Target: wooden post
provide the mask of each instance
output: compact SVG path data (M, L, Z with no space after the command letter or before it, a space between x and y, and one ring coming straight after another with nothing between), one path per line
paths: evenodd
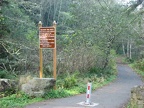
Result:
M39 52L40 62L39 71L40 69L39 75L41 79L43 76L43 57L42 48L39 48ZM42 27L42 22L40 20L38 24L39 28L41 27ZM41 29L39 29L39 30L40 30Z
M56 76L56 73L57 62L56 57L56 21L53 22L53 27L55 27L55 48L53 50L53 76L56 81L57 74ZM56 87L55 86L55 88L56 88Z

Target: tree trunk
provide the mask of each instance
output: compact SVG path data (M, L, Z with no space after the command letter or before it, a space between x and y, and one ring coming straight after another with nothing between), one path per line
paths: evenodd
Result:
M129 47L129 58L132 59L131 51L131 47L132 47L131 41L130 40Z
M129 39L128 37L127 46L127 58L129 58Z
M109 44L107 46L106 53L106 57L104 63L103 69L105 69L107 67L109 60L109 58L108 58L110 54L111 46L111 42L106 43Z
M122 44L123 54L126 58L126 55L124 43L122 39Z

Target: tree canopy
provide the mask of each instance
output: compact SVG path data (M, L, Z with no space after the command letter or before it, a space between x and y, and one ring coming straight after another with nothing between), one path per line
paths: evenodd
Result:
M121 5L113 0L48 0L12 0L1 0L0 3L0 66L0 70L5 70L8 72L15 74L22 74L30 72L35 73L39 70L39 56L38 51L39 47L38 30L38 23L41 19L43 26L51 26L54 20L58 21L57 22L57 56L58 54L57 62L58 60L57 69L58 75L64 72L69 72L69 73L77 71L84 72L88 70L93 67L97 67L100 71L111 69L114 63L113 58L115 54L120 54L125 56L130 59L139 59L144 57L144 54L142 50L144 46L143 35L143 7L137 9L138 5L143 5L143 0L138 0L129 4L131 5ZM44 50L44 71L45 75L49 75L52 70L52 59L51 50Z

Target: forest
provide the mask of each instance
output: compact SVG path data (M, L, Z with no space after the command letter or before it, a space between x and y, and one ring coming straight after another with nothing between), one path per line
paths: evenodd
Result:
M144 6L143 0L130 1L130 2L126 4L115 0L0 0L0 78L7 78L14 79L21 75L30 75L39 77L39 39L38 22L41 21L44 28L45 27L52 26L55 19L57 26L57 33L56 31L57 39L57 77L68 77L71 75L82 74L80 75L86 74L89 72L95 73L99 76L108 77L115 74L114 70L116 63L115 57L120 56L124 57L127 62L135 62L139 63L138 67L142 70L144 70L144 24L143 26L144 21L143 17L144 10L143 6ZM43 49L43 66L44 78L52 77L53 66L52 51L51 49ZM65 87L67 88L69 84L66 84Z
M44 27L51 26L55 19L57 23L57 71L58 75L65 72L70 73L77 71L84 72L91 68L95 67L99 70L110 70L113 65L113 58L115 54L122 55L126 57L130 61L143 59L144 55L143 48L144 41L143 32L143 7L142 0L134 1L127 4L120 4L113 0L87 0L83 1L79 0L41 0L43 1L35 0L1 0L0 5L1 7L0 24L0 75L5 77L5 73L9 74L16 76L20 74L24 74L29 73L33 74L38 74L39 68L39 52L38 23L40 21L42 21ZM52 57L51 50L47 49L44 49L44 73L46 77L50 77L52 69Z

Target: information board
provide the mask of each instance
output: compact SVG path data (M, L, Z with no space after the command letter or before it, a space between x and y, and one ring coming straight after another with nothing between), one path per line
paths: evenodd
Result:
M53 27L40 27L39 34L39 40L40 48L51 48L49 49L55 48L56 44L55 40L56 42L55 35L55 28Z

